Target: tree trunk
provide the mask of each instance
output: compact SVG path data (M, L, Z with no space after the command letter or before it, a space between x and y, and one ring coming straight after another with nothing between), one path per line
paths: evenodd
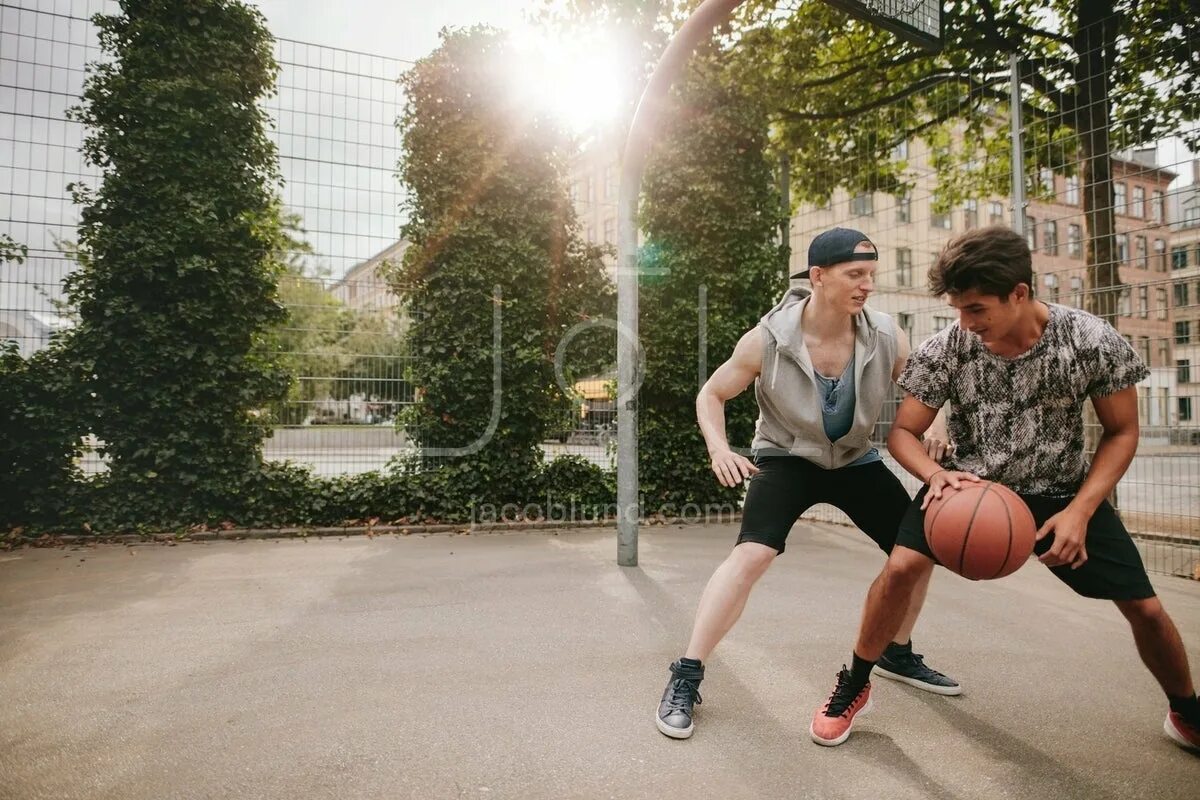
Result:
M1076 21L1075 48L1079 59L1076 69L1075 128L1080 138L1082 206L1086 235L1085 309L1116 326L1121 286L1115 236L1115 220L1109 131L1110 79L1117 29L1113 0L1076 0ZM1086 453L1095 453L1102 431L1094 409L1090 403L1085 406L1084 428ZM1116 489L1108 499L1117 506Z
M1115 325L1121 287L1115 243L1115 223L1109 131L1109 81L1117 29L1113 0L1076 0L1077 18L1076 47L1079 57L1076 75L1075 126L1080 138L1082 204L1086 234L1086 252L1085 309Z

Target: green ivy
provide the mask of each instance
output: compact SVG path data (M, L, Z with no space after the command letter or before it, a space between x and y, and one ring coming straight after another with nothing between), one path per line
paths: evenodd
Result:
M111 465L102 494L122 525L153 526L218 521L240 505L243 486L261 464L261 442L271 422L261 411L286 393L287 379L266 339L285 312L277 297L279 225L277 159L260 101L273 91L277 68L272 55L272 41L260 12L237 0L122 0L119 14L94 16L106 60L93 64L75 117L89 128L83 149L88 162L102 170L98 189L75 187L75 199L83 206L79 231L79 269L67 278L66 291L80 318L74 347L91 399L89 427L102 440Z
M465 448L483 439L483 447L473 454L424 460L420 466L437 495L421 498L452 518L475 503L523 503L535 498L542 455L539 443L560 424L570 402L555 377L553 356L571 327L612 315L613 292L601 266L601 251L582 243L566 187L567 139L554 123L515 96L508 66L518 58L506 34L484 28L444 33L441 46L402 77L408 104L399 123L405 147L398 172L408 191L409 221L403 232L411 243L402 264L391 276L394 288L405 299L413 321L408 333L417 401L402 417L403 428L422 448ZM567 362L567 382L601 366L615 351L611 329L596 327L606 335L582 337ZM493 321L497 310L501 316L501 405L494 434L487 435L494 408Z
M661 504L737 504L742 489L725 489L715 479L693 409L701 380L699 372L701 287L706 291L706 377L731 354L739 338L756 324L787 286L783 276L786 255L776 243L781 214L771 161L766 155L768 120L763 105L740 89L713 50L698 53L672 95L672 107L647 172L640 220L648 240L642 254L642 266L669 270L642 278L640 336L646 348L646 373L639 400L639 479L648 514ZM749 447L757 412L752 389L725 405L726 431L731 446Z
M72 410L79 407L77 393L80 381L63 340L58 339L26 359L21 357L14 342L0 342L0 394L5 400L0 406L0 530L20 526L42 527L59 525L64 520L80 521L83 487L76 463L81 451L80 419Z

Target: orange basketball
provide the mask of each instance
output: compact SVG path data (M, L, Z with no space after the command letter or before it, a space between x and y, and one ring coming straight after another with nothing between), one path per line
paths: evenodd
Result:
M1031 511L1016 493L1001 484L986 481L978 483L963 482L960 490L944 489L940 500L933 500L925 511L924 530L927 544L939 562L949 569L971 580L993 579L1009 575L1021 567L1033 551L1037 528Z

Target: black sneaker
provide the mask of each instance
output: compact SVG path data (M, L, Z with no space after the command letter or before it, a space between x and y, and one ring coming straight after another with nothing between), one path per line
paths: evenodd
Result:
M922 655L912 651L911 642L907 645L899 645L893 642L887 648L875 665L874 674L893 680L899 681L923 690L942 695L954 696L962 694L962 688L956 681L924 664Z
M689 738L694 731L693 716L693 706L702 702L699 692L699 685L704 676L704 668L688 666L677 660L669 666L672 676L665 689L657 712L656 723L659 730L667 736L679 739Z

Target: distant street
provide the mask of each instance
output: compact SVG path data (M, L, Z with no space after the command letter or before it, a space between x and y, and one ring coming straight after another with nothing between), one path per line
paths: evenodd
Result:
M1195 448L1180 449L1178 453L1165 452L1161 449L1137 456L1118 487L1118 503L1131 529L1141 532L1162 533L1200 538L1200 452ZM309 448L271 446L274 440L269 440L265 452L267 459L278 461L288 460L310 466L320 476L355 474L384 468L390 460L404 452L400 447L340 447L330 444ZM565 444L554 442L541 445L548 459L564 455L579 455L607 469L615 466L615 452L609 453L599 444ZM885 456L889 466L901 475L911 493L917 490L916 480L902 473L894 461ZM83 465L85 472L96 472L99 463L93 458L87 458Z

